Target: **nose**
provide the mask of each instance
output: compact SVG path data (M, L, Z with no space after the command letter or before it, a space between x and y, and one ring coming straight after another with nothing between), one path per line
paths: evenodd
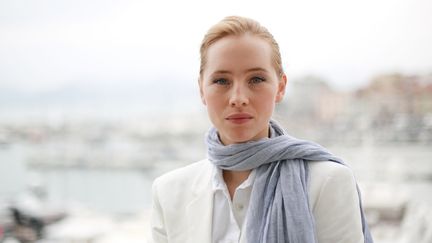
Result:
M237 83L235 83L232 88L231 92L230 93L230 97L229 102L231 107L240 107L247 106L249 103L249 96L248 92L247 87L244 87L244 85Z

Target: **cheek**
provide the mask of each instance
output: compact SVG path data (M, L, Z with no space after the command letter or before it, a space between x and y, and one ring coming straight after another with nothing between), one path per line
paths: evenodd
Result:
M262 108L266 108L270 109L270 108L275 106L277 95L276 97L276 92L275 92L272 90L266 90L266 91L257 96L256 103L256 104Z
M269 100L265 100L265 102L259 102L258 106L259 106L260 111L262 114L266 114L270 115L272 114L275 107L275 101L272 99L267 99Z
M222 96L217 94L207 93L205 97L205 99L208 111L211 113L216 112L218 112L224 108L224 100Z

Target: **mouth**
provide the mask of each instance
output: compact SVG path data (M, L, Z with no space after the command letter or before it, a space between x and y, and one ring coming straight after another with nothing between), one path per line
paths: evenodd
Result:
M224 119L226 119L226 120L236 124L240 124L245 123L253 119L253 116L250 115L246 113L238 113L230 115Z

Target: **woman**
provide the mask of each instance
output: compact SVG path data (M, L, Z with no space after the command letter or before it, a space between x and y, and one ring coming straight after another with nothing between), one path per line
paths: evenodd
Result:
M211 28L205 36L200 49L201 59L199 86L201 97L213 126L206 136L208 158L168 173L156 179L153 184L152 235L154 242L240 242L337 243L372 242L364 217L359 195L352 172L343 162L315 143L299 140L286 135L283 130L271 117L276 104L283 99L287 80L284 74L278 45L271 34L257 22L247 18L232 16L224 19Z

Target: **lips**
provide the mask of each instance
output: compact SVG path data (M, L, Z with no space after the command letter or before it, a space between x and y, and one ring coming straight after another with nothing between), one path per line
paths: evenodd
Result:
M226 120L236 124L240 124L245 123L253 119L253 116L249 115L251 114L244 113L234 113L236 114L232 114L225 118Z

